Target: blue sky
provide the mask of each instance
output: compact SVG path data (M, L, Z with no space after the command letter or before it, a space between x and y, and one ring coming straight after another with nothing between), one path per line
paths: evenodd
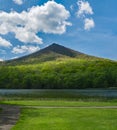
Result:
M117 29L116 25L117 21L117 1L115 0L74 0L53 0L49 1L45 0L0 0L0 60L6 60L16 58L36 51L49 45L53 43L57 43L84 53L91 55L117 60Z

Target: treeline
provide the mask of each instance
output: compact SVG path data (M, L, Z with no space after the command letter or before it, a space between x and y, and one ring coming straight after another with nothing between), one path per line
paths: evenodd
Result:
M0 66L0 88L15 89L61 89L65 89L94 88L104 88L117 87L117 62L113 62L108 60L85 60L69 59L71 60L59 61L47 62L40 64L29 65L11 66Z

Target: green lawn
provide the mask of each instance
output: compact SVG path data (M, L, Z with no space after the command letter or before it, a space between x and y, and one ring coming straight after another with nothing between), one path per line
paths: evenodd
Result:
M43 109L24 109L22 110L20 119L16 125L16 126L11 129L14 130L116 130L117 128L117 109L78 109L72 108L68 109L59 109L61 108L54 109L50 109L47 108Z
M38 99L40 100L34 99L36 100L8 100L0 101L1 104L12 104L22 106L44 106L45 108L22 108L21 111L21 115L19 120L16 125L16 126L13 127L12 130L116 130L117 126L117 109L110 109L102 108L104 109L94 108L47 108L49 107L46 108L46 106L72 106L70 107L79 106L117 106L116 98L110 101L86 101L64 100L60 100L50 99L52 100L42 99L44 100Z

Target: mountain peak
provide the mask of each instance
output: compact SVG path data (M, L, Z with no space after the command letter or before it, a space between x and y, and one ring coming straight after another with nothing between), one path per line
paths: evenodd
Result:
M50 44L53 46L53 45L57 45L58 46L60 44L54 43Z
M56 43L53 43L48 46L49 47L65 47L61 45Z
M45 51L49 52L47 51L51 52L49 51L59 54L64 55L70 57L75 57L80 54L84 54L83 53L76 51L73 50L69 48L63 46L59 44L54 43L52 44L46 48L45 48L39 51L42 51L47 52Z
M38 63L48 61L58 60L56 59L61 58L89 58L93 56L89 56L80 52L73 50L69 48L65 47L62 45L56 44L58 43L54 43L50 45L49 46L38 51L32 54L16 59L15 60L7 61L7 63L16 64L24 64L31 63L29 64L34 63Z

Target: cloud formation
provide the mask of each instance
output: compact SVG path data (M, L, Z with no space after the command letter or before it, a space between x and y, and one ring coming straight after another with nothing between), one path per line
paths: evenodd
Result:
M86 30L90 30L90 29L95 27L95 24L93 19L92 18L88 19L90 18L86 18L84 21L84 29Z
M95 23L93 19L94 18L88 18L89 15L93 15L94 13L92 8L89 2L84 0L79 0L77 3L77 4L79 8L79 10L77 12L77 17L79 18L83 18L84 24L84 30L89 30L95 27Z
M12 46L12 44L8 41L4 39L1 37L0 38L0 46L3 47L7 47L8 48Z
M88 1L84 1L80 0L77 2L79 9L77 13L77 16L80 17L86 17L84 16L88 14L91 15L93 14L93 10L92 7L91 7L89 2Z
M13 0L13 2L19 5L22 5L23 4L23 0Z
M43 5L39 6L34 6L26 11L23 11L20 13L13 11L12 11L9 13L2 11L0 13L0 33L1 35L5 35L10 32L14 33L15 34L15 38L24 43L35 43L40 44L43 42L41 38L37 35L37 33L42 32L47 33L58 34L62 34L66 32L66 26L70 26L71 24L71 23L67 21L70 15L69 11L67 11L63 5L59 4L54 1L49 1Z
M26 45L21 46L17 45L19 46L14 47L12 51L12 53L17 54L28 53L32 53L39 50L40 48L37 46L24 46Z

